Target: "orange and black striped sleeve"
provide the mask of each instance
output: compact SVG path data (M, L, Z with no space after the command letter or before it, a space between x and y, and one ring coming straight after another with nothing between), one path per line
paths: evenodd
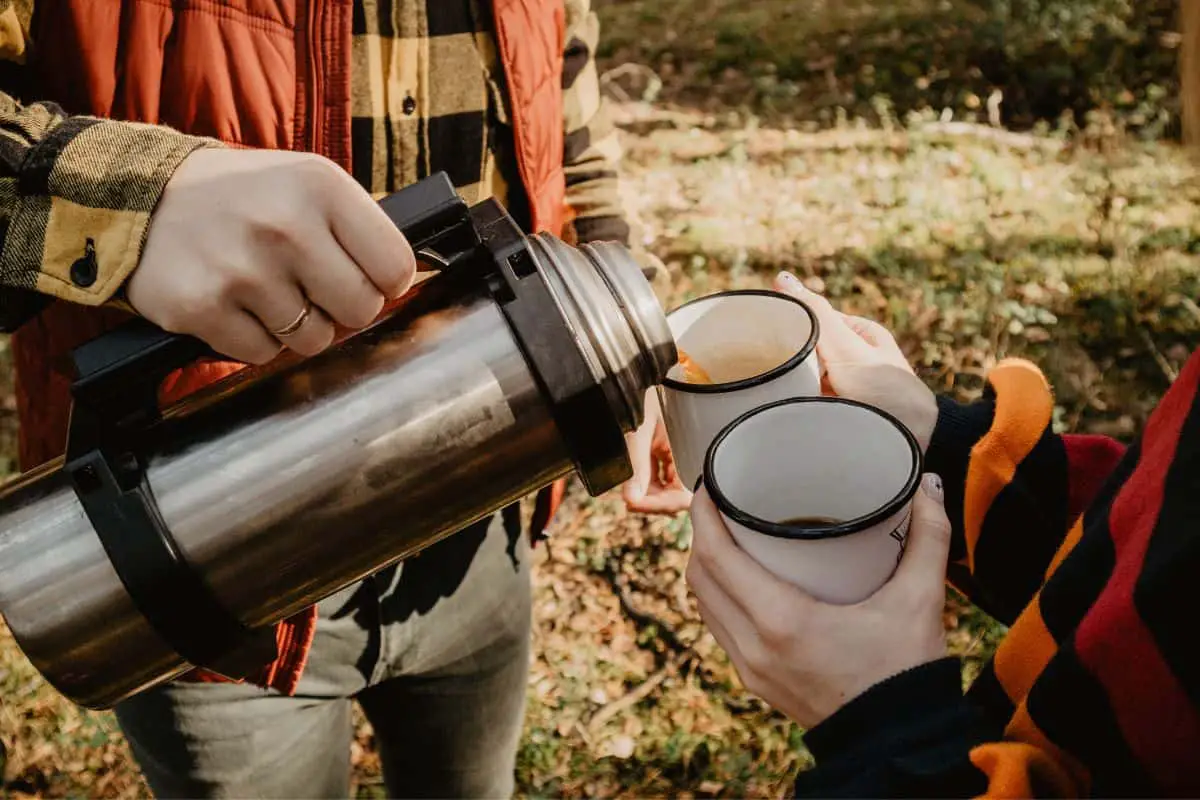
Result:
M1011 627L992 661L964 695L958 659L947 658L915 668L871 687L805 736L818 766L797 778L797 796L987 796L991 797L1200 796L1200 653L1190 639L1197 605L1194 583L1200 567L1200 351L1195 353L1129 448L1099 437L1056 436L1051 429L1052 397L1041 375L1027 362L1004 362L991 373L986 396L968 407L943 401L928 465L943 474L953 526L959 582Z
M0 0L0 330L13 331L54 298L92 306L109 302L138 263L153 209L177 166L196 149L217 143L162 127L68 115L53 102L23 102L19 99L23 66L33 45L30 39L32 0Z
M1053 433L1053 393L1041 372L1028 361L1006 360L991 369L982 398L968 405L939 397L939 420L926 455L926 469L943 477L946 510L953 527L953 540L948 573L952 583L1005 624L1018 623L1014 631L1023 640L1016 659L1034 665L1047 655L1043 637L1020 634L1022 614L1035 599L1056 554L1067 540L1072 521L1099 485L1094 476L1110 471L1123 450L1116 443L1066 439ZM960 664L956 658L947 658L894 677L870 689L806 735L805 741L818 766L796 779L797 796L954 796L983 795L1033 796L1052 784L1049 794L1067 797L1078 793L1047 752L1027 743L1004 743L1005 728L1015 709L989 707L988 699L964 696ZM1031 677L1020 665L1015 671Z
M1104 436L1056 435L1052 425L1054 402L1052 391L1042 373L1029 361L1011 359L1000 362L988 375L983 398L965 405L939 397L939 419L926 456L926 468L941 475L946 489L946 508L954 529L949 575L951 582L980 607L1010 626L1037 593L1053 560L1084 508L1089 504L1124 453L1123 446Z

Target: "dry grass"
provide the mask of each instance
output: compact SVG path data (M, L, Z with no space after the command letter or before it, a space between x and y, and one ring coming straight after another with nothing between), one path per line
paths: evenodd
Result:
M778 268L793 269L847 306L888 321L932 384L968 397L979 388L982 372L1002 354L1028 354L1043 361L1058 389L1062 424L1130 435L1169 382L1168 374L1200 340L1196 254L1200 247L1195 169L1172 148L1126 142L1097 148L1050 137L1001 139L986 129L947 129L939 126L797 134L774 130L708 129L699 121L631 105L622 108L624 125L641 133L627 135L629 199L643 220L648 242L669 263L676 300L728 286L763 286ZM531 675L528 729L520 754L520 783L527 795L780 795L805 758L798 730L742 692L714 642L703 633L682 579L690 533L686 520L648 520L626 515L615 498L588 499L574 492L551 543L538 551L536 661ZM13 796L133 796L143 790L110 715L80 713L49 692L8 640L0 640L0 739L7 749L6 791ZM970 674L1003 632L971 608L952 601L946 614L954 648L967 654ZM366 727L355 750L360 795L382 791Z
M764 286L779 268L792 269L847 307L891 325L930 385L968 399L979 391L987 367L1004 355L1028 355L1044 365L1057 390L1059 425L1129 437L1135 433L1185 357L1200 341L1200 286L1197 170L1175 148L1125 138L1101 119L1090 130L1011 134L989 127L946 125L931 116L896 119L884 105L873 112L870 126L847 123L804 133L713 115L749 83L732 74L714 106L693 115L699 85L665 75L673 112L632 101L620 106L628 154L626 185L650 246L669 264L674 301L728 286ZM704 632L682 579L691 532L687 521L629 517L616 497L589 498L574 490L549 544L536 552L536 657L530 677L528 726L519 757L519 784L526 796L581 795L779 796L806 759L798 729L743 692L718 648ZM5 797L136 796L145 792L111 716L79 712L48 691L0 628L0 772ZM724 58L748 45L746 32L762 29L764 3L731 15L728 2L638 1L620 5L627 29L610 26L616 62L640 58L660 66L654 53L675 47L677 74L714 76L712 53ZM952 596L945 616L954 650L965 655L965 680L979 668L1004 630ZM361 724L353 756L359 796L376 796L382 789L368 729ZM0 473L11 456L12 413L7 368L0 368ZM639 70L624 70L608 83L637 100ZM862 3L832 4L842 30ZM763 45L782 53L776 25ZM600 4L614 20L616 5Z

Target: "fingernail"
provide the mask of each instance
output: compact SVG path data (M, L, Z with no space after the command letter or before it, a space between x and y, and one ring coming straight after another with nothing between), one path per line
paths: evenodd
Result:
M922 485L923 489L927 495L941 503L944 496L944 488L942 480L937 474L931 473L927 473L923 478Z
M800 281L790 272L783 271L779 273L779 279L785 283L797 287L801 286Z

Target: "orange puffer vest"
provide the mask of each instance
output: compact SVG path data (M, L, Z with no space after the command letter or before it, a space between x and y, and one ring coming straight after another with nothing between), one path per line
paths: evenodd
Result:
M37 0L32 40L37 47L30 65L37 96L57 101L70 113L167 125L187 133L217 138L233 146L319 152L347 169L351 167L350 100L350 38L353 0ZM505 70L519 171L529 197L535 230L560 233L564 222L562 80L565 19L562 0L492 0L498 49ZM70 408L68 377L59 370L68 351L128 318L120 312L56 302L11 337L17 373L21 463L25 470L63 454ZM293 689L304 659L314 620L310 612L300 624L281 626L282 663L275 665L265 681L287 692ZM238 364L196 364L173 376L164 386L164 400L175 400L241 368ZM543 522L561 496L561 483L541 502Z

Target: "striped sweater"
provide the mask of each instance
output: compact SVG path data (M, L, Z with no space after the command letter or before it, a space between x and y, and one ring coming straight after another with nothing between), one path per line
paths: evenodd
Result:
M949 578L979 605L1011 628L990 665L964 696L958 662L952 658L922 666L873 687L805 736L818 765L797 779L799 796L1200 796L1200 649L1191 644L1195 584L1200 578L1200 353L1196 352L1150 419L1140 438L1127 450L1103 436L1058 436L1051 431L1052 394L1040 372L1025 361L1004 361L989 376L986 397L971 406L940 400L940 417L928 455L928 469L942 474L954 536Z

